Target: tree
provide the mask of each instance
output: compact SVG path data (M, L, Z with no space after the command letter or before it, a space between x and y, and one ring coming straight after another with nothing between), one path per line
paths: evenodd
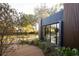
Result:
M52 6L49 13L50 15L55 13L59 10L63 9L63 4L61 2L60 4L56 4Z
M31 30L34 30L33 26L34 26L37 21L36 16L35 15L31 15L23 14L22 20L23 18L22 27L25 27L27 31L27 32Z
M16 19L15 14L15 10L10 7L7 3L0 3L0 55L3 55L12 42L14 40L10 39L8 42L8 34L11 34L14 30L13 31L14 27L14 21L16 20L15 17Z
M35 10L35 14L38 19L43 19L49 16L49 10L45 4L41 5L40 7L36 7Z
M35 10L35 14L38 19L38 20L43 19L47 17L52 14L56 13L57 10L58 12L59 8L60 10L63 5L61 2L61 4L57 4L53 5L50 9L48 8L47 8L46 4L41 5L40 8L36 7Z

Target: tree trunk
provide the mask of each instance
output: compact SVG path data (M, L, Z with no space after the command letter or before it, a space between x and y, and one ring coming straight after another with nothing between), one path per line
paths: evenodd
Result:
M3 36L4 38L3 34L1 37L0 44L0 56L4 55L3 54Z

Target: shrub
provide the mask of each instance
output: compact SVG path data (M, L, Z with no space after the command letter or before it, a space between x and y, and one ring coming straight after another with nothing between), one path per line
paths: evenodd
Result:
M68 47L68 48L63 47L61 48L56 47L58 48L54 47L52 47L51 44L50 44L47 42L43 42L39 41L39 45L36 45L40 48L41 48L44 54L44 55L51 56L78 56L79 54L79 50L74 48L72 49Z
M41 41L37 39L35 40L34 41L34 45L39 46L40 42Z
M74 48L72 49L68 47L69 48L62 47L64 48L59 48L57 49L58 53L58 55L67 56L78 56L79 54L79 50Z
M45 55L50 56L55 54L52 53L56 50L55 49L51 47L51 45L47 42L40 42L39 47L40 48L41 48L44 54Z
M21 40L20 39L19 44L29 44L29 41L28 40L24 41L26 40Z
M32 45L39 46L40 42L40 40L36 39L31 41L27 40L21 40L20 39L19 44L27 44Z

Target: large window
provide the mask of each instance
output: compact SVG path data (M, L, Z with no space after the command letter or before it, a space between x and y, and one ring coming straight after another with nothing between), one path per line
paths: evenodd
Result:
M59 23L55 23L57 24L52 24L51 27L51 43L58 45L59 43Z
M43 27L42 31L43 29L43 34L42 32L43 36L43 40L46 40L46 26L43 26Z
M54 24L43 26L43 36L44 40L50 41L52 43L56 45L60 44L59 43L59 31L60 27L59 29L59 23L55 23L57 24Z
M51 37L50 39L51 36L49 35L51 35L50 28L51 30L50 25L49 25L47 26L46 27L46 40L49 41L50 41Z

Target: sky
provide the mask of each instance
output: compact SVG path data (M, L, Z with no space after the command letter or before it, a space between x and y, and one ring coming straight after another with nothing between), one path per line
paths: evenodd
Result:
M40 7L41 4L44 4L42 3L8 3L12 6L11 7L16 9L20 12L22 12L28 14L34 14L34 10L36 7ZM52 7L52 3L51 2L49 6L49 3L46 3L47 7L50 8Z
M54 5L58 3L62 3L67 2L65 3L70 2L72 1L70 0L65 0L67 1L63 0L0 0L0 2L4 3L2 2L6 3L10 3L8 4L12 6L11 7L16 9L18 12L22 12L28 14L34 14L34 10L35 8L40 6L42 4L46 4L47 7L50 8ZM79 0L75 1L77 0L73 0L73 2L77 1L75 2L79 1Z
M28 14L34 14L34 10L36 7L40 7L42 3L43 4L46 4L47 7L50 8L55 4L56 4L58 3L54 3L53 4L54 0L1 0L4 2L9 3L9 5L13 8L15 8L18 12L22 12Z

